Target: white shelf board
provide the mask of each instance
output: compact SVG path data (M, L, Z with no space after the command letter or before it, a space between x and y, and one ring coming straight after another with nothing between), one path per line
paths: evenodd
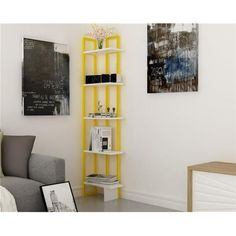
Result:
M100 54L111 53L115 53L122 52L123 50L123 49L108 47L110 48L106 48L93 50L84 51L83 54L91 55L94 54Z
M97 154L102 155L120 155L124 153L120 151L102 151L104 152L94 151L84 150L85 153Z
M84 182L85 186L86 185L94 186L107 189L115 189L123 187L121 184L100 184L96 183Z
M111 117L113 118L107 117L84 117L85 120L121 120L125 118L122 117Z
M87 87L102 86L120 86L124 85L124 83L120 83L116 82L118 83L114 82L108 82L106 83L99 83L85 84L82 86Z

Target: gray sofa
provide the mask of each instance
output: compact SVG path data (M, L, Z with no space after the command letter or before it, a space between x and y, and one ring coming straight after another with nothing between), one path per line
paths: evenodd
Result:
M15 198L17 206L17 210L21 212L37 212L46 211L43 200L40 190L40 186L45 184L49 184L61 182L65 182L65 160L55 157L47 156L36 154L31 154L29 161L28 168L28 178L23 178L11 176L5 176L0 179L0 184L11 192ZM4 167L3 170L4 173Z

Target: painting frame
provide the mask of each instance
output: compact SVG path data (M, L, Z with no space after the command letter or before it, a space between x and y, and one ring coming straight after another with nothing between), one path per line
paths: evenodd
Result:
M168 23L151 23L147 25L147 45L148 49L147 56L147 93L151 94L154 93L189 92L198 92L198 67L199 25L195 23L182 24Z
M78 212L78 209L76 203L71 186L70 181L66 181L64 182L60 182L52 184L48 184L40 186L40 190L44 203L47 212ZM59 201L63 199L63 202Z

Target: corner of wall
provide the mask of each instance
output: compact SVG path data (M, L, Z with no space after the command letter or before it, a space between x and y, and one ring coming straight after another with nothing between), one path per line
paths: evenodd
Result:
M2 52L1 54L2 46L1 40L2 36L2 26L0 23L0 130L2 127L2 75L1 68L1 64Z

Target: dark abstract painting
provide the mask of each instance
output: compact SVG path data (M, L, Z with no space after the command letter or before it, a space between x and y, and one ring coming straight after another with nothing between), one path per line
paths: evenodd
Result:
M23 40L23 60L22 83L22 93L23 115L69 115L69 57L67 45L25 38Z
M198 24L148 24L147 27L148 46L147 71L147 89L148 93L182 92L189 92L198 91Z

